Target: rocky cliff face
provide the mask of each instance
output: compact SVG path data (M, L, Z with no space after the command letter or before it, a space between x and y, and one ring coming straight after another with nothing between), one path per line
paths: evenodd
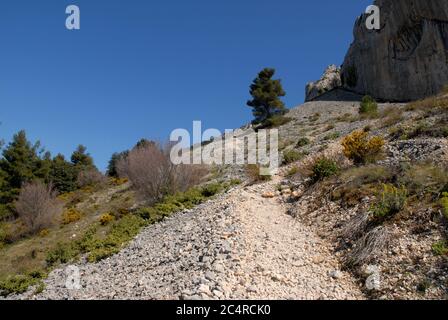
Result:
M368 30L365 25L366 15L361 16L356 22L354 30L354 41L347 54L343 64L341 74L343 86L360 94L369 94L378 99L401 101L416 100L439 92L448 82L448 1L444 0L376 0L374 4L381 8L381 30Z
M311 82L307 84L306 89L306 101L311 101L325 93L330 91L336 88L341 86L341 76L340 74L341 70L335 65L330 65L325 71L321 79L315 82Z

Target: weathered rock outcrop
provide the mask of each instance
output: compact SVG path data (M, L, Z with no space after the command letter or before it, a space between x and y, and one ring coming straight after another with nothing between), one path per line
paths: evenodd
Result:
M381 30L368 30L365 25L366 15L359 17L354 27L354 40L346 56L341 73L342 81L344 87L360 94L369 94L378 99L400 101L414 100L438 93L448 82L448 0L376 0L374 4L381 9Z
M341 69L334 65L330 65L325 71L321 79L315 82L311 82L307 84L306 89L306 101L310 101L320 96L325 93L330 91L342 85L341 78Z

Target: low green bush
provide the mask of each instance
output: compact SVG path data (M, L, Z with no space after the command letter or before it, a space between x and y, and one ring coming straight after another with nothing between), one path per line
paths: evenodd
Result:
M35 271L25 274L10 276L0 281L0 296L7 296L11 294L18 294L23 293L31 286L39 284L46 275L42 272L38 271Z
M324 140L328 141L335 140L341 137L341 133L339 132L333 132L335 133L331 133L325 136L323 139Z
M435 255L439 256L443 256L448 255L448 246L447 241L440 241L432 245L432 250Z
M68 243L58 243L54 249L50 250L47 254L46 258L46 262L48 266L52 266L57 264L61 264L67 263L78 257L79 253L79 251L72 244Z
M89 262L96 262L118 253L123 245L127 243L133 239L147 223L141 217L133 215L129 215L124 217L113 225L104 239L93 238L89 245L91 246L87 257Z
M359 111L360 115L364 116L375 117L373 116L378 116L378 106L376 102L372 97L367 95L362 98L362 101L360 105Z
M399 188L389 184L383 184L383 190L377 198L376 204L371 208L373 215L377 218L383 219L391 217L396 214L403 210L407 202L407 197L408 193L407 189L403 186Z
M308 138L304 137L303 137L299 139L296 145L298 147L302 147L306 146L310 144L310 140Z
M287 177L291 177L299 173L299 168L296 166L292 167L291 170L290 168L286 174Z
M312 167L312 178L314 182L319 181L332 176L338 173L339 172L339 168L338 164L334 161L330 159L323 157L316 160Z
M290 164L298 161L303 158L303 157L302 153L301 153L296 150L292 149L283 153L283 163L286 164Z

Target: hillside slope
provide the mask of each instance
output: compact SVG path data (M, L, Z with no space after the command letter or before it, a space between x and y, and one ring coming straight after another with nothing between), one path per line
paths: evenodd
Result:
M44 281L46 287L36 294L34 289L24 294L7 297L13 299L260 299L437 299L446 298L448 285L447 208L443 206L444 192L448 192L448 158L447 99L444 95L410 104L380 104L376 113L369 115L359 115L359 102L323 101L310 102L289 111L290 122L279 127L281 152L284 165L277 176L266 182L255 181L243 175L244 166L227 166L215 171L223 179L239 176L244 180L242 184L195 208L177 213L156 224L148 226L127 246L117 254L96 263L74 263L80 270L81 290L69 290L65 287L67 265L56 269ZM385 143L381 157L369 163L355 164L344 156L342 141L354 132L364 132L372 137L381 137ZM328 159L339 167L317 180L313 179L313 167L320 159ZM399 208L379 216L374 211L390 196L395 200L404 198ZM390 194L384 193L383 186L395 191Z

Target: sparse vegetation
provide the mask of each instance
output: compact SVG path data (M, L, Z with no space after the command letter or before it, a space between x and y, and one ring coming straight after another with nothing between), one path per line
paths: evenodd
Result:
M340 132L332 132L334 133L327 134L323 139L323 140L328 141L335 140L340 138L341 134Z
M367 95L362 98L362 102L361 102L359 110L359 114L363 117L373 118L378 116L378 106L376 102L372 97Z
M371 209L372 212L375 217L381 219L386 219L391 217L403 210L405 206L407 201L408 193L407 189L403 185L399 188L389 184L384 184L383 189L377 198L377 202L375 204Z
M433 253L438 256L444 256L448 255L448 245L446 241L440 241L438 242L433 244L432 249Z
M309 119L310 122L312 123L316 122L320 119L321 115L320 113L316 113L312 115Z
M401 108L397 107L387 107L381 114L382 121L381 126L384 128L393 126L399 123L403 120L403 111Z
M368 166L350 168L344 171L337 177L341 184L342 185L332 190L332 200L342 200L345 207L351 207L359 203L362 198L373 195L375 194L377 185L379 183L386 183L390 181L394 174L391 169L383 166L373 165L366 165Z
M439 198L448 184L448 174L446 170L442 168L429 163L420 163L402 167L402 171L397 179L400 184L405 185L409 192L420 200L429 195L429 200L435 199Z
M21 293L25 292L28 288L30 286L39 284L44 276L44 274L40 272L31 272L27 274L10 276L3 280L0 280L0 296L6 296L13 293Z
M291 177L297 174L298 172L299 174L299 168L296 166L292 166L294 167L290 168L286 174L287 177Z
M303 158L303 154L298 151L293 149L286 151L283 154L283 163L286 164L290 164L298 161Z
M106 213L102 215L101 216L99 220L100 224L104 226L108 224L113 221L114 221L115 217L110 213Z
M63 212L62 219L63 224L68 224L76 222L82 219L82 213L75 208L72 207L72 208L67 209Z
M369 138L368 133L364 131L356 131L351 134L347 136L343 139L342 144L344 151L345 156L351 160L353 160L356 165L365 164L377 160L382 153L385 142L383 138L377 136L375 137Z
M306 146L310 144L310 140L308 138L304 137L303 137L299 139L296 145L296 146L300 148L301 147L302 147Z
M327 157L324 157L317 159L312 168L312 177L313 181L319 181L332 176L338 173L340 169L339 168L338 164L334 160L326 158Z

